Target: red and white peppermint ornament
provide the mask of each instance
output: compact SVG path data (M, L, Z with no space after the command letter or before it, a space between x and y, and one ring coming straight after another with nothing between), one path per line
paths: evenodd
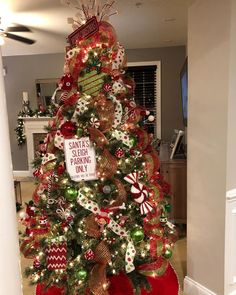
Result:
M90 122L91 126L95 128L99 128L100 124L99 120L95 117L92 117L90 120Z
M153 210L153 206L152 205L148 200L149 194L147 189L145 185L139 182L138 181L139 176L138 172L134 172L127 175L124 179L126 181L132 184L131 188L131 192L132 196L134 199L134 201L140 204L140 210L142 215L152 211Z
M134 183L131 188L132 197L133 197L135 202L139 203L143 203L148 197L148 192L145 186L141 183L137 182L138 183Z
M112 85L107 83L105 83L103 87L103 90L106 92L110 92L112 89Z
M122 148L118 148L115 153L115 155L117 158L121 158L124 157L125 153L123 149Z
M95 256L94 252L90 249L89 249L85 252L84 256L86 260L92 260L96 257Z

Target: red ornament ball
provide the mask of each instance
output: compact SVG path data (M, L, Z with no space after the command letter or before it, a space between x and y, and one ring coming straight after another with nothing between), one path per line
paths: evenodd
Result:
M64 165L60 165L57 167L57 171L58 175L62 175L64 173L65 169Z
M65 123L61 125L60 130L62 134L65 138L72 138L76 133L76 124L70 121L69 121L65 122Z
M36 258L33 263L34 268L38 269L39 268L41 267L41 261L40 263L39 259Z
M69 74L64 74L59 84L60 84L62 90L69 91L71 90L73 82L73 77Z
M95 256L94 252L90 249L89 249L85 252L84 256L86 260L92 260L96 257Z
M121 158L124 157L125 153L123 149L122 148L118 148L115 153L115 155L117 158Z

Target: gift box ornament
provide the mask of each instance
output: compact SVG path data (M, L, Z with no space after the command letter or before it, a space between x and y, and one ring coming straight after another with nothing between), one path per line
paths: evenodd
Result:
M79 77L78 82L79 87L81 87L82 92L86 93L86 94L94 96L98 95L101 90L102 90L104 82L104 76L107 74L101 73L103 72L99 73L98 74L96 70L94 70L90 72L85 74L83 77Z
M67 264L67 246L66 242L55 242L50 244L49 244L46 249L46 253L47 267L49 270L55 270L60 269L62 270L66 268Z

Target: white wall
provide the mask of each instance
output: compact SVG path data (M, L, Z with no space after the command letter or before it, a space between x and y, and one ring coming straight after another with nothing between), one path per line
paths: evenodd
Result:
M227 141L228 119L228 106L230 97L235 101L234 91L230 90L229 85L236 68L231 73L229 69L231 60L230 52L231 34L236 34L236 30L231 31L231 4L231 0L195 0L189 9L188 40L189 74L189 114L188 137L188 237L187 276L191 279L186 281L186 290L188 295L199 294L216 294L221 295L226 294L224 288L225 281L224 276L225 268L225 225L226 195L227 171L235 175L235 162L230 165L232 169L227 169L227 163L231 163L232 158L229 154L227 143L231 145L231 140ZM236 180L231 178L229 186L233 186Z

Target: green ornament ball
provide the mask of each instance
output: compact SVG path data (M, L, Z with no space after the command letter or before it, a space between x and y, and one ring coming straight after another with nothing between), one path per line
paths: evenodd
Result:
M172 208L171 204L167 204L163 207L165 207L166 212L170 213Z
M145 235L144 236L144 232L143 229L139 228L134 229L131 233L131 237L133 241L137 243L142 241L143 240Z
M88 274L86 270L84 269L80 269L80 271L79 269L77 273L76 271L76 275L77 279L82 280L80 281L84 281L87 277Z
M83 129L81 128L77 128L76 134L78 138L82 137L83 133Z
M76 188L71 187L67 187L65 190L65 196L67 200L72 201L76 200L77 196L78 196L78 192Z
M137 145L137 138L133 136L130 136L130 140L131 142L133 147Z
M168 259L171 258L173 253L172 254L172 250L168 249L166 249L163 255L164 257L164 258Z

